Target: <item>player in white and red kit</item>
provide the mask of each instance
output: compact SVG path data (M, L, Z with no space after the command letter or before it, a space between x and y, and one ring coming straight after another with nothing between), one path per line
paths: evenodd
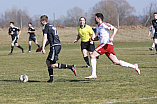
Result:
M97 25L96 32L97 30L97 37L93 39L92 37L91 40L95 41L99 40L100 44L91 55L91 59L92 73L90 76L84 78L97 78L96 71L96 57L97 57L103 54L107 54L106 55L115 65L119 65L121 66L133 68L138 74L140 74L140 70L138 69L138 65L136 64L133 65L133 64L128 63L121 60L118 60L114 51L113 42L112 44L113 40L113 39L116 34L118 30L118 29L113 26L112 25L108 23L104 23L103 20L104 17L103 16L101 13L97 13L96 15L95 13L95 21ZM110 36L110 30L113 30L113 33L111 37Z

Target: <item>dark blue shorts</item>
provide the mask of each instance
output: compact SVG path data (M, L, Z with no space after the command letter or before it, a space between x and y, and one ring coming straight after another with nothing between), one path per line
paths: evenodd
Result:
M47 59L48 60L49 60L51 64L55 64L58 59L59 61L58 54L60 53L61 49L61 45L56 45L58 46L54 46L50 47L50 51L48 56Z

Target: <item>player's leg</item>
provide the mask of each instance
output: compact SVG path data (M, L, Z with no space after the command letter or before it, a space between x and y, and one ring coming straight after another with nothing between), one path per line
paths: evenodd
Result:
M29 48L28 52L31 52L31 41L29 41L28 44L29 44Z
M12 55L14 47L14 43L12 41L11 46L11 52L7 55Z
M85 61L87 65L86 64L86 68L89 68L90 67L89 60L87 53L87 50L85 49L83 49L82 52L84 60Z
M157 52L157 35L154 39L155 46L156 52ZM156 54L154 55L157 55L157 53Z
M38 49L40 47L39 43L37 41L36 35L33 39L34 43L38 46Z
M91 62L92 70L92 74L90 76L86 77L84 77L88 79L91 78L97 78L96 71L96 56L97 58L100 54L98 52L94 51L94 53L93 51L90 57L91 57Z
M155 39L153 37L153 43L151 48L148 49L152 51L155 46Z
M48 71L50 79L47 81L46 82L46 83L53 82L53 67L52 69L51 64L49 60L46 60L47 68L48 66Z
M21 49L22 51L22 53L24 53L24 49L16 42L15 41L15 46Z
M124 61L120 60L117 59L119 58L115 57L117 56L111 53L108 57L113 63L113 64L122 66L127 67L133 68L134 70L138 72L138 74L140 74L140 70L138 69L138 65L136 64L134 65Z

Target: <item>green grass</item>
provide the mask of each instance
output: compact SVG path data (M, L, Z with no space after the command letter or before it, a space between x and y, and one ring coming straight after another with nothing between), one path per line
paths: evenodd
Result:
M7 34L7 30L1 31L0 32L2 36L1 40L0 53L0 104L40 104L65 103L69 103L76 104L74 103L93 104L106 104L111 103L122 104L126 104L130 103L135 104L143 104L141 103L155 104L157 101L157 89L156 85L157 79L157 58L154 54L156 50L150 51L147 49L152 45L152 40L149 40L140 33L147 33L147 29L140 30L120 30L115 39L114 45L116 54L119 59L135 64L138 63L141 70L141 75L137 75L137 74L133 69L114 65L112 63L105 55L100 56L100 58L97 62L97 72L98 78L89 80L84 78L91 74L91 68L82 68L85 64L80 49L80 42L73 44L72 42L76 37L77 31L74 29L60 29L60 36L62 43L62 49L59 55L59 62L69 64L76 64L77 70L78 75L75 77L73 73L69 70L63 69L54 69L54 83L45 83L45 81L49 79L47 69L45 62L47 56L40 53L36 53L35 50L37 47L33 42L32 47L32 52L27 54L28 47L27 42L29 37L25 34L25 30L23 30L21 37L18 43L25 48L25 53L21 53L21 50L15 47L13 55L7 56L10 51L10 43L11 39ZM29 78L29 82L25 83L21 83L19 80L19 76L22 74L27 74ZM39 35L37 36L40 44L41 44L42 35L41 30L36 31ZM49 50L49 47L46 47L47 55ZM133 35L128 38L128 34ZM131 37L136 37L138 34L138 39ZM126 36L122 34L126 32ZM123 38L117 38L123 36ZM99 44L96 42L96 46ZM123 33L120 32L123 31Z

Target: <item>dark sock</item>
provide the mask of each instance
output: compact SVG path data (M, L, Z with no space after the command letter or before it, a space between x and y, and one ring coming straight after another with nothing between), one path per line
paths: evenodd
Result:
M53 68L49 67L48 68L49 75L50 77L50 81L53 81Z
M39 46L41 45L37 44L38 47L41 47Z
M29 45L29 51L31 51L31 45Z
M84 59L86 63L86 64L90 66L88 56L87 56L85 57L84 58Z
M11 46L11 54L13 52L14 46Z
M58 68L60 69L64 69L69 68L67 69L72 69L72 65L70 65L58 63Z
M157 52L157 44L155 44L155 48Z
M24 49L19 45L17 47L21 49L22 50Z

